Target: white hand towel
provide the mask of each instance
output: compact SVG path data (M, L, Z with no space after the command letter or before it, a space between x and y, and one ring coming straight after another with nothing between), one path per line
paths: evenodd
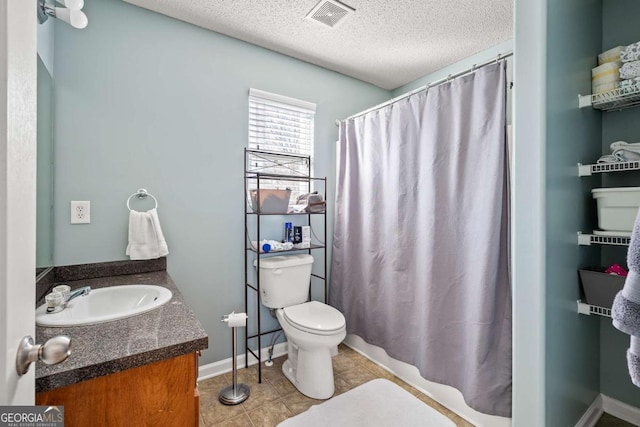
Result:
M168 248L164 237L162 231L156 209L155 208L145 212L138 212L131 209L129 217L129 240L125 255L129 255L132 260L136 260L155 259L164 256L168 254Z

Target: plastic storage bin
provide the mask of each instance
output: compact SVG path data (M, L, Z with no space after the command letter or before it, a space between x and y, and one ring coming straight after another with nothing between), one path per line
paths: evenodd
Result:
M284 190L264 189L254 190L250 190L251 209L256 213L271 213L276 214L283 213L287 213L291 194L291 190L289 189Z
M593 197L597 202L598 224L599 228L606 231L631 232L635 221L640 203L640 187L621 187L617 188L601 188L592 190Z
M616 294L623 288L626 278L627 277L604 273L605 268L591 268L587 269L579 269L580 278L585 295L586 303L592 305L607 308L611 308Z

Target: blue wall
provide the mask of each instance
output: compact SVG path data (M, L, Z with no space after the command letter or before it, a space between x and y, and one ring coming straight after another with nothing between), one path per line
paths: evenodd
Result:
M601 353L600 381L601 393L640 408L640 389L632 384L628 373L625 354L629 344L629 336L617 331L611 324L611 320L602 318L600 327ZM640 3L634 0L604 0L602 18L603 35L601 47L603 51L619 45L627 45L640 40L640 28L635 20L640 14ZM610 144L615 141L640 142L640 111L636 108L616 112L602 113L602 153L610 153ZM602 183L604 187L627 186L640 186L640 171L615 174L603 174ZM613 263L626 264L626 248L602 247L602 266L608 266ZM592 209L596 210L596 204L592 201Z
M90 25L81 32L63 24L55 27L55 242L55 265L62 265L126 259L128 213L125 204L128 196L143 186L159 200L159 215L169 247L168 270L210 336L210 347L200 361L205 364L231 357L229 331L219 321L221 314L244 309L243 194L243 150L247 142L248 89L252 87L316 103L315 175L329 177L329 225L332 221L335 144L337 129L334 122L390 98L389 92L346 76L157 14L117 0L104 0L85 3ZM69 225L69 201L91 200L91 225Z
M600 51L601 29L601 0L567 0L559 2L550 0L547 4L547 20L546 151L545 159L546 167L546 335L545 364L546 385L545 390L546 426L568 426L576 423L599 393L599 319L577 314L576 300L580 298L577 267L593 265L599 261L599 248L578 246L576 232L582 230L592 230L595 213L590 208L590 190L598 182L577 178L577 162L589 163L599 156L601 128L599 113L590 109L578 109L577 95L590 93L590 72L594 59Z

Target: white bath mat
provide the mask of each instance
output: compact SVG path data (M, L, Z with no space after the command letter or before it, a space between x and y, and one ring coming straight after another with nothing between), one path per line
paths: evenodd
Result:
M449 419L424 403L408 392L392 382L384 379L376 379L355 388L318 405L314 405L308 410L279 424L278 427L398 427L402 426L419 427L455 427L454 423Z

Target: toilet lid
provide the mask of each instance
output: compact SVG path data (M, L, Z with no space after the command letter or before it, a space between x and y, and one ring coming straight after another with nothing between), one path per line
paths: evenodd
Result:
M330 334L344 328L346 323L344 316L336 309L328 305L315 301L305 303L285 308L284 309L284 317L291 325L297 328L311 333L320 334Z

